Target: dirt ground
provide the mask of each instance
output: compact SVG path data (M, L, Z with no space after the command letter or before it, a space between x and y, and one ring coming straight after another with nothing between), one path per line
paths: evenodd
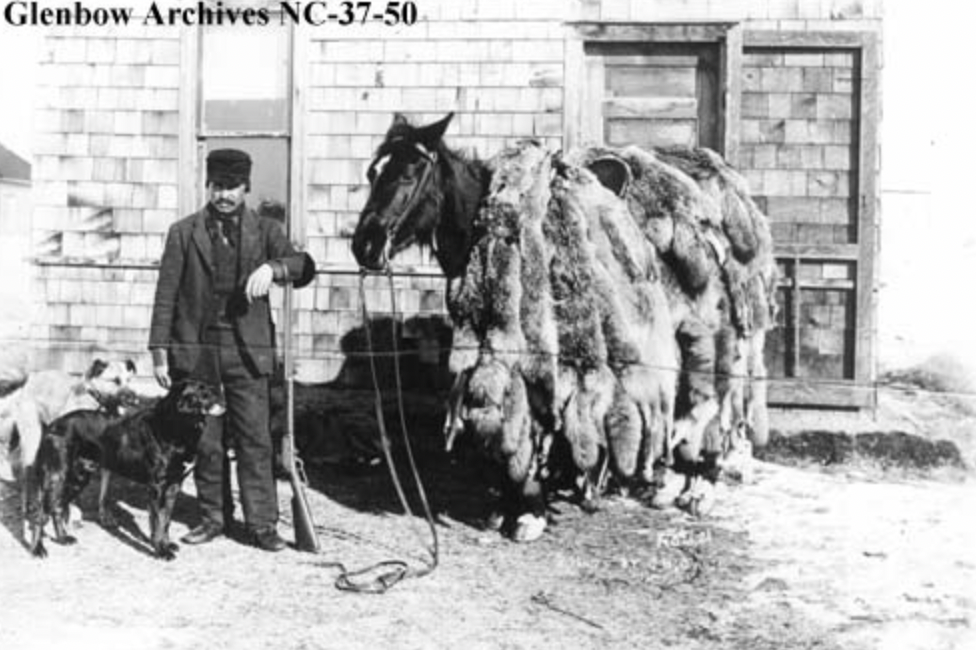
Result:
M148 521L141 489L120 482L113 488L122 522L120 530L104 530L95 520L95 487L84 492L77 546L48 545L48 560L30 558L21 543L17 487L0 483L0 649L13 650L64 648L123 649L246 648L687 648L694 649L865 648L974 649L973 615L976 610L976 528L966 513L976 494L970 472L945 455L928 467L911 459L931 457L932 440L944 440L970 469L976 465L976 447L971 439L976 418L969 405L903 388L882 392L878 415L775 413L776 436L749 483L720 483L716 509L700 521L678 511L654 511L623 497L609 498L601 511L589 515L566 501L555 502L548 534L534 544L514 544L479 526L483 493L469 471L438 452L438 404L427 398L408 399L408 418L426 490L437 515L441 564L427 577L405 580L383 595L351 594L336 589L337 561L353 569L388 559L406 560L415 570L425 566L430 535L422 518L403 515L385 467L355 466L349 459L369 453L371 396L305 388L298 403L311 484L310 497L323 551L318 556L289 549L279 554L262 553L228 537L202 547L183 548L175 562L165 563L150 557L143 537ZM172 528L177 538L195 523L191 481L185 483ZM822 444L797 444L805 431L835 431L831 448L847 451L822 454ZM292 539L289 487L279 483L284 537ZM858 432L879 432L880 438L854 438Z

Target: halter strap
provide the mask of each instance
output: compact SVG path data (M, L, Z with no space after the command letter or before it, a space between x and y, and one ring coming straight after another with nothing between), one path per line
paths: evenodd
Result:
M397 145L410 146L420 154L429 164L425 165L422 174L405 206L387 230L387 242L392 241L407 218L412 212L420 201L422 188L425 187L436 166L438 160L436 151L430 151L420 143L406 143L401 139L396 139L386 144L379 150L380 154L389 153Z

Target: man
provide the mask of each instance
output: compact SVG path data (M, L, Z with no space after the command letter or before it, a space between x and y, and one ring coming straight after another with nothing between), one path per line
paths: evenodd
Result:
M273 473L273 446L269 426L269 379L274 367L274 331L268 297L272 283L292 282L296 288L309 284L315 275L312 257L295 250L276 221L259 217L244 204L250 185L251 158L239 149L212 150L207 159L207 207L171 225L162 257L153 309L149 346L152 352L156 379L165 389L181 379L193 377L223 387L228 412L206 429L199 442L194 476L203 521L182 539L187 544L203 544L221 535L232 522L233 504L229 486L225 441L235 447L238 479L248 541L259 548L278 552L286 545L276 531L278 514L276 488Z

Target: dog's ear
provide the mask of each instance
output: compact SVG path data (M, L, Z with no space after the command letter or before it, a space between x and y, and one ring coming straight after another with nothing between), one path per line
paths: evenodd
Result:
M100 359L95 359L91 366L85 374L85 379L90 380L101 375L108 366L108 364Z
M125 359L125 366L127 371L134 375L137 373L137 368L135 362L130 359Z

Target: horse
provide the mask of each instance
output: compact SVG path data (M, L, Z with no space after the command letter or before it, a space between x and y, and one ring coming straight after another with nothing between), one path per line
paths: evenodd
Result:
M465 319L453 299L477 243L485 233L479 230L478 217L491 188L493 172L490 164L448 148L443 139L453 113L430 125L415 127L397 113L366 174L371 189L353 236L352 249L358 264L373 271L384 268L398 253L414 245L430 248L448 282L448 311L456 324ZM719 410L714 392L716 363L715 346L721 318L716 315L724 300L722 285L713 262L700 278L682 270L670 272L668 290L676 314L674 334L680 348L681 376L685 378L681 391L683 417L676 424L677 437L693 442L686 455L694 464L706 428ZM477 359L477 352L452 356L452 368L457 379L450 404L447 428L452 438L458 422L458 409ZM692 195L697 190L694 182L676 170ZM537 512L539 499L534 496L522 505ZM511 382L495 381L494 392L505 391ZM700 239L693 229L685 228L680 235ZM534 487L522 486L522 498L528 493L537 494ZM547 413L537 415L534 420L545 424ZM497 367L490 377L506 377ZM654 243L654 232L643 233ZM688 283L701 285L689 291Z
M360 266L372 270L381 270L400 252L415 244L432 249L439 266L449 280L463 274L474 240L475 222L479 207L489 188L490 173L486 164L476 158L468 158L448 148L443 141L443 136L453 117L453 112L439 121L423 127L413 127L402 114L397 113L367 172L370 194L362 210L353 236L352 251Z

